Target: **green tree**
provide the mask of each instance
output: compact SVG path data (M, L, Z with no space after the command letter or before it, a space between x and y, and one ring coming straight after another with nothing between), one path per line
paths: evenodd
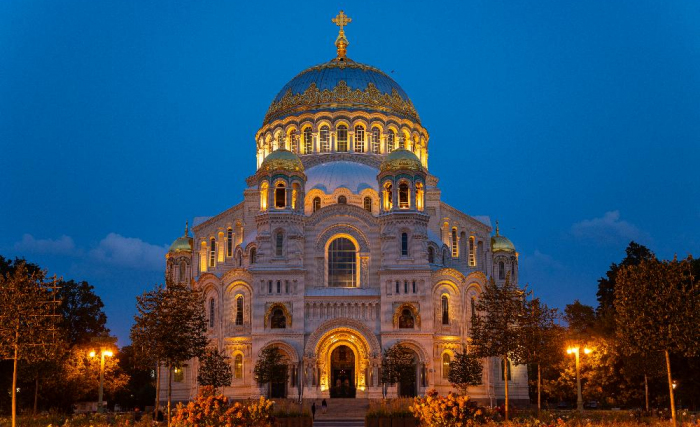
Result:
M534 298L525 304L525 314L522 320L521 328L522 336L523 358L528 364L536 365L537 371L537 378L536 382L537 392L537 405L538 411L541 410L541 385L542 381L541 368L542 364L549 364L556 360L556 354L562 350L561 341L562 329L555 323L559 316L557 309L551 309L538 298Z
M597 296L598 306L596 310L597 323L599 331L607 336L613 336L615 333L615 289L617 274L621 268L640 264L642 261L655 259L654 253L646 247L635 242L631 241L626 249L626 255L620 264L612 263L605 277L601 277L598 281L598 287Z
M202 291L195 289L190 289L186 284L176 283L166 277L166 288L159 285L152 291L148 292L137 298L137 309L138 313L135 317L135 323L132 327L131 334L133 344L143 351L144 356L158 361L158 367L162 363L168 369L168 383L167 402L168 424L170 424L172 384L172 369L180 366L189 360L202 355L208 342L206 335L206 321Z
M152 365L144 364L136 353L132 345L128 345L121 348L118 355L120 370L129 376L129 380L125 387L116 393L114 399L115 403L119 403L122 408L133 408L137 406L142 408L153 404L153 397L155 392L154 375L156 369L155 364Z
M665 355L672 417L674 426L676 425L676 414L673 393L670 354L673 353L684 356L695 356L700 347L700 288L692 272L692 257L682 261L675 260L671 261L645 260L637 265L625 267L618 272L615 290L615 309L617 313L617 335L622 346L627 354L649 353L659 352Z
M499 357L504 365L505 393L505 419L509 419L509 407L508 378L509 360L517 364L526 362L523 343L522 325L526 315L526 299L529 294L527 290L520 288L510 280L510 275L507 275L504 283L501 287L496 284L493 278L487 283L475 306L476 310L481 314L474 317L472 321L471 337L475 355L479 357Z
M272 381L286 381L288 377L286 362L283 354L275 346L267 346L260 351L258 358L254 367L254 377L257 384L261 387L267 384L268 394L268 398L270 395Z
M564 311L564 319L568 325L567 331L568 338L571 340L584 343L595 335L596 317L595 309L589 305L582 304L578 299L571 304L566 305Z
M456 353L449 366L448 381L456 388L460 390L461 394L466 395L469 386L475 386L482 383L483 365L481 360L473 355L469 354L465 351L461 351Z
M55 286L56 279L47 281L44 272L21 260L17 260L9 267L9 271L0 277L0 347L0 356L13 360L12 399L12 426L16 426L17 399L16 395L19 360L33 362L50 358L60 340L60 334L57 326L60 316L57 312L59 302Z
M77 282L70 280L59 282L59 298L61 302L60 308L61 320L60 325L66 335L66 339L69 346L90 344L91 338L102 335L106 335L110 332L106 327L107 317L103 310L104 305L100 297L94 293L94 287L85 281Z
M221 387L230 386L233 378L231 366L229 362L230 358L222 353L216 347L208 350L199 358L200 365L197 380L200 385L205 386L212 386L215 390Z
M415 353L408 348L397 343L385 350L382 357L381 366L381 379L382 383L392 385L397 383L403 385L414 384L416 379L415 362Z

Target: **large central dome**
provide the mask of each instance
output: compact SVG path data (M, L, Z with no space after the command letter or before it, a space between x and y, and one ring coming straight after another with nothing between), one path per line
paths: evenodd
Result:
M301 113L334 110L366 111L370 112L377 111L388 113L413 120L420 124L419 116L405 91L389 76L377 68L359 63L346 58L336 58L328 62L304 70L284 86L272 102L265 117L263 125L290 115L297 115Z

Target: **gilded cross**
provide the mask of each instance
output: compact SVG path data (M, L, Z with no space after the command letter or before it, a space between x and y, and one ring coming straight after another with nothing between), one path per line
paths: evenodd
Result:
M353 20L343 13L342 9L339 14L334 18L332 20L333 23L340 27L340 31L342 32L343 31L343 27L347 25Z

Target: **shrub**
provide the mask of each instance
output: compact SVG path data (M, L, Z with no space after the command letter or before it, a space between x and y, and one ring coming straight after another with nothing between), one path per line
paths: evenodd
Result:
M421 425L429 427L446 427L469 426L486 423L485 411L470 400L469 396L457 396L451 393L443 397L438 395L437 391L433 389L428 391L425 397L418 397L414 399L414 404L408 408L415 417L419 420Z
M266 427L272 424L272 410L273 402L262 397L257 401L251 401L244 403L237 402L232 405L226 396L214 394L212 387L203 387L199 396L186 405L179 404L177 408L173 422L176 427L232 427L237 426Z

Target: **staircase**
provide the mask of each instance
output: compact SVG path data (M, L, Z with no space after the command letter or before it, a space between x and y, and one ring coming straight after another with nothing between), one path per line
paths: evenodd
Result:
M325 399L328 405L327 414L323 414L320 404L321 400L316 401L317 412L314 422L314 427L363 427L366 413L369 407L369 399L342 398Z

